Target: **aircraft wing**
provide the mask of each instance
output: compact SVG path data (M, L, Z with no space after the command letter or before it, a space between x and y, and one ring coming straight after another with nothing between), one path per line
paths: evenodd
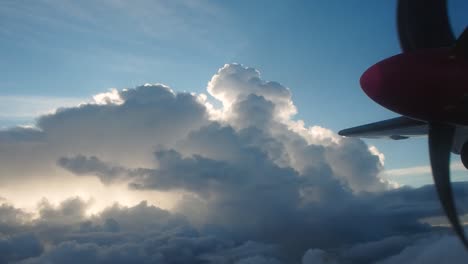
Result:
M406 139L410 137L420 136L428 134L428 127L427 123L409 118L403 116L399 117L377 122L346 129L339 131L338 135L350 137L373 138L387 138L397 140Z

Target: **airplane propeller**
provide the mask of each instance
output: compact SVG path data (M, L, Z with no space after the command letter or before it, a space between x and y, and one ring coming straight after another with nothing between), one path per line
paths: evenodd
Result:
M452 147L454 136L455 128L450 125L434 123L429 123L429 132L428 137L430 158L433 177L436 189L443 208L455 232L467 249L468 247L468 242L464 234L464 231L459 221L453 197L450 179L450 152Z
M457 49L457 42L462 42L462 46L466 44L468 35L466 29L458 41L456 40L451 29L447 13L447 5L446 0L398 0L397 16L398 32L401 47L404 52L410 52L422 49L448 47L453 46L455 54ZM456 234L461 240L468 250L468 242L465 236L464 231L460 223L454 201L450 179L450 155L454 138L455 126L450 124L433 121L428 120L429 125L428 142L432 172L435 185L442 206Z
M455 38L450 25L447 13L447 7L446 0L399 0L397 10L397 26L401 49L405 52L415 51L415 50L421 49L447 47L452 46L455 42Z

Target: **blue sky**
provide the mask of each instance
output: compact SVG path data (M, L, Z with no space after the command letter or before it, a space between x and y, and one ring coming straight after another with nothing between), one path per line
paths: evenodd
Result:
M298 112L297 118L302 119L309 125L319 125L337 131L343 128L396 116L370 100L361 92L358 81L363 71L377 61L399 52L395 23L395 1L335 1L140 1L136 3L121 1L103 1L97 4L93 1L36 1L26 4L21 1L5 1L0 4L0 76L0 128L29 123L35 116L55 107L74 105L111 87L121 89L147 83L163 83L178 91L204 92L208 81L218 68L227 63L236 62L260 70L264 79L277 81L291 89ZM386 156L386 168L391 169L428 165L428 159L425 138L395 142L373 140L368 142L378 147ZM451 0L448 6L454 31L458 35L468 21L463 11L468 9L468 2L461 0ZM411 183L420 184L430 181L430 176L426 174Z

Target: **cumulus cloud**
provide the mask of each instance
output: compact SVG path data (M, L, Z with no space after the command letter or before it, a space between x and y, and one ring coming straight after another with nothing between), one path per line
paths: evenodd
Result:
M93 174L99 177L101 181L105 183L109 183L118 179L120 175L126 173L126 169L118 166L112 166L103 162L94 156L86 157L82 155L79 155L72 158L64 157L59 158L57 162L58 165L78 175L86 175Z
M26 233L27 234L18 234L4 238L0 238L0 263L9 263L18 261L36 256L42 253L43 251L42 245L34 235Z
M302 259L302 264L336 264L337 262L328 256L327 253L322 250L318 249L309 249L305 254Z
M91 192L94 185L99 184L102 191L123 185L125 196L140 193L161 195L151 201L132 205L107 204L100 212L90 216L88 212L94 201L81 198L66 199L58 205L43 199L36 208L34 216L8 203L0 208L5 214L0 230L5 236L5 245L12 245L14 235L32 234L38 242L30 254L19 254L15 260L27 263L72 263L79 259L88 263L155 263L300 263L369 263L407 257L399 255L425 237L431 236L435 229L420 219L443 215L432 185L416 189L394 187L379 177L383 169L383 154L358 139L341 138L328 129L316 126L307 127L304 121L293 119L296 111L289 89L280 83L263 80L258 70L231 63L221 68L210 80L207 87L209 97L203 94L177 93L162 84L148 84L130 89L114 90L95 96L89 103L62 109L39 118L35 128L19 128L0 131L0 165L3 169L0 178L8 188L40 182L45 194L54 188L70 191ZM158 207L158 201L175 193L179 196L170 211ZM15 246L5 246L10 255L14 253ZM466 202L468 192L461 192L460 198ZM466 190L468 185L459 183L456 188ZM5 196L15 203L14 196ZM443 234L448 229L438 228Z
M232 64L223 66L212 78L208 84L207 91L215 98L222 102L225 111L229 114L237 114L234 108L234 113L230 112L232 106L250 97L257 96L261 97L275 105L275 117L287 119L296 113L296 108L291 99L291 93L289 89L278 83L261 79L260 72L253 68L247 68L237 64ZM249 106L255 107L253 104Z
M409 262L418 264L423 263L429 264L442 263L465 263L468 258L468 252L463 247L456 237L444 235L435 235L423 238L416 241L397 254L378 263L382 264L405 263Z
M468 257L468 253L456 236L448 235L441 232L434 232L415 235L388 237L381 240L357 244L350 247L340 249L328 252L320 249L311 249L307 251L303 258L303 263L374 263L383 264L406 263L428 263L432 264L441 263L465 263Z
M275 246L251 241L239 242L202 234L189 225L185 217L165 211L144 202L132 207L126 207L116 204L107 208L99 214L88 217L83 216L83 209L89 204L78 198L71 198L55 206L48 204L44 210L43 205L39 205L40 215L36 218L30 217L27 223L16 223L17 228L29 231L23 234L17 234L0 239L1 263L11 262L30 263L168 263L232 263L238 261L242 263L261 258L266 255L265 259L273 259L276 250ZM21 214L21 209L16 209L17 214ZM43 249L47 244L47 250ZM65 219L70 217L74 219Z

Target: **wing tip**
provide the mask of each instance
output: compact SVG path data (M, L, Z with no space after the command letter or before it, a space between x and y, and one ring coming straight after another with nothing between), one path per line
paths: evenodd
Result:
M349 129L346 129L338 131L338 135L342 136L346 136L347 135L346 131Z

